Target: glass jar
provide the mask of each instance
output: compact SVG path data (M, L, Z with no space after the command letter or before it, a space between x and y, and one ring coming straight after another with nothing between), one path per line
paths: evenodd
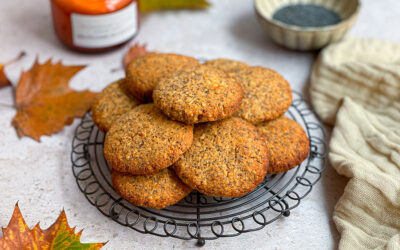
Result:
M96 52L108 50L122 45L129 41L137 34L139 27L139 16L138 0L51 0L51 4L54 28L57 35L60 40L69 47L76 50L84 52Z

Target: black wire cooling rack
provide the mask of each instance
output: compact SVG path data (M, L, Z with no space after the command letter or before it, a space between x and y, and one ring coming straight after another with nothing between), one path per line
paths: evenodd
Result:
M222 237L231 237L261 229L282 217L290 216L290 211L298 206L301 200L311 192L314 184L318 182L326 165L326 151L325 136L323 128L308 104L298 93L294 92L292 104L285 115L295 120L303 126L310 140L310 155L301 165L287 172L276 175L268 175L263 182L256 189L242 197L230 199L206 196L196 191L190 194L178 203L161 210L135 206L122 198L113 190L110 179L110 169L103 155L103 147L104 135L93 123L90 112L86 114L77 128L73 139L71 156L73 173L79 188L84 194L89 202L96 207L103 214L121 225L129 227L139 232L164 237L172 237L187 240L196 239L198 247L204 245L206 240L212 240Z

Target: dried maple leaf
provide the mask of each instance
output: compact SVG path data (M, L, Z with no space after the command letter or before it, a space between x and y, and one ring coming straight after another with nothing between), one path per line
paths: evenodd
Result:
M51 135L61 130L64 126L72 123L74 117L82 117L91 106L94 101L97 94L89 91L78 92L71 89L68 85L69 80L78 72L86 66L65 66L60 63L53 64L49 59L45 64L39 64L37 60L30 70L22 73L20 80L16 89L16 96L17 114L13 119L12 124L16 129L19 137L28 136L40 142L40 135Z
M12 217L7 227L2 229L3 233L3 238L0 238L0 249L75 249L99 249L106 244L104 243L80 243L81 231L75 234L75 228L70 228L68 224L65 212L63 210L55 223L45 230L42 230L37 223L33 229L29 228L24 220L19 208L18 204L16 204Z
M129 63L130 62L136 57L144 55L148 53L149 53L146 48L146 46L145 44L141 46L138 44L134 44L125 55L124 58L123 63L124 61L124 67L126 68Z
M205 0L167 0L169 1L161 0L141 0L140 3L139 7L141 12L147 12L162 9L176 9L180 8L199 9L205 8L211 5Z
M11 83L7 77L4 72L4 68L5 66L14 62L22 58L26 54L25 52L21 52L17 57L11 60L5 64L0 63L0 88L7 86L11 86Z

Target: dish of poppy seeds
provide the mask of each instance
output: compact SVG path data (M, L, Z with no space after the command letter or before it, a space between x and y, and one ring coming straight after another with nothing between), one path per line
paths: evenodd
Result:
M107 162L112 168L112 183L115 190L120 196L135 205L160 209L177 203L194 189L209 196L232 198L242 196L254 190L265 178L267 174L277 174L296 167L307 158L309 151L309 140L303 129L298 123L283 116L289 107L292 100L290 84L278 72L262 67L254 67L245 63L228 59L214 59L199 65L182 67L182 63L167 63L190 58L173 54L154 54L150 55L152 61L160 60L168 64L168 74L155 73L157 80L151 73L152 69L160 71L159 67L141 65L138 69L136 64L143 59L137 58L127 68L129 78L152 83L146 85L145 95L153 94L153 98L142 98L142 102L150 102L154 99L154 104L140 104L135 98L141 90L137 86L137 82L122 80L104 89L98 104L93 106L92 113L96 115L95 123L105 133L104 156ZM135 97L131 96L125 89L129 90ZM148 60L145 54L143 60Z

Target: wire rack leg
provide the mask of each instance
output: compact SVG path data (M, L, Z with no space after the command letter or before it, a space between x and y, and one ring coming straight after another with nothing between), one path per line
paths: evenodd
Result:
M285 205L285 211L281 214L286 217L290 216L290 210L288 209L289 207L288 203L278 195L276 195L276 193L274 191L270 190L268 191L273 195L275 195L278 199L282 200L282 201ZM268 189L267 186L266 189Z
M205 245L205 239L201 238L201 231L199 226L198 239L196 245L199 247L201 247ZM196 209L197 219L198 226L200 223L200 208L199 205ZM197 204L200 204L200 193L198 192L196 192Z

